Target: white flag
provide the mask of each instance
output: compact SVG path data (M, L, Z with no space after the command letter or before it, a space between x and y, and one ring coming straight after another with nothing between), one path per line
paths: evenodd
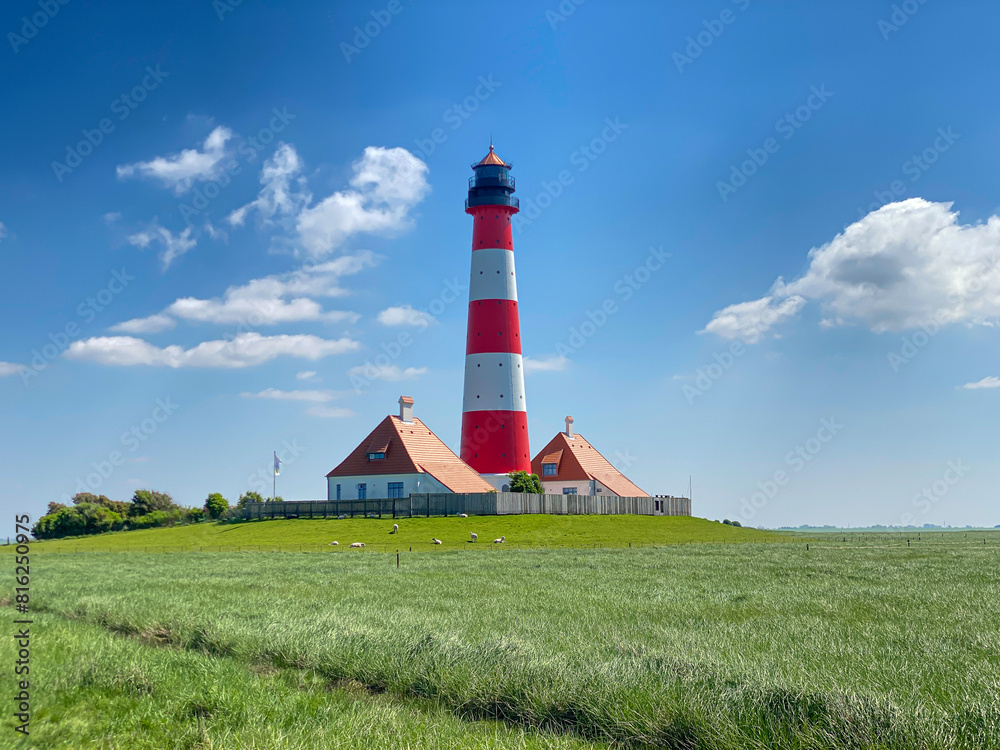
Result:
M276 476L280 475L280 468L281 460L274 451L274 475Z

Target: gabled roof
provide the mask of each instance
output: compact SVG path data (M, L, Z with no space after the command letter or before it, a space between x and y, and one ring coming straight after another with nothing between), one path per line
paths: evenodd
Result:
M624 497L650 496L646 492L633 483L619 471L580 434L575 434L571 437L560 431L532 460L532 473L537 474L545 482L597 480L615 494ZM555 476L543 476L542 463L557 463L557 472Z
M427 473L436 479L453 492L487 492L494 489L445 445L437 436L418 419L414 418L412 423L404 423L397 416L389 415L326 477L345 476ZM366 455L371 452L378 453L383 445L386 458L369 460Z

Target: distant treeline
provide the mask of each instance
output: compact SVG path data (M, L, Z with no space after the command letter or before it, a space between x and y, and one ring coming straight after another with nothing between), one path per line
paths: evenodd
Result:
M803 525L795 527L785 526L781 527L777 530L802 530L848 532L877 532L910 531L928 530L953 531L989 528L987 527L966 525L962 527L944 526L929 523L919 526L892 526L878 525L862 527L844 527L829 525L820 526L808 525ZM1000 524L992 528L1000 529Z
M46 514L33 525L32 534L37 540L97 534L114 531L198 523L208 520L238 520L242 518L242 508L249 502L282 501L282 497L266 498L253 491L243 493L234 507L219 493L210 493L201 507L186 507L175 504L170 494L145 489L136 491L130 501L119 501L90 493L79 493L71 499L71 505L50 501Z

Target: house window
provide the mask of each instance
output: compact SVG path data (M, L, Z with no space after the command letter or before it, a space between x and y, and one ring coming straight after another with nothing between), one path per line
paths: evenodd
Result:
M543 476L555 476L557 473L557 464L553 463L547 463L542 465L543 472Z
M388 482L388 498L392 499L395 498L403 498L403 482Z
M573 487L564 487L562 490L562 494L567 495L574 495L578 494L577 488Z
M337 484L336 487L336 500L339 501L341 500L341 484Z
M385 452L370 452L366 454L369 461L374 460L385 459Z
M365 483L360 483L356 485L357 493L357 499L362 500L366 499L366 487L367 487Z

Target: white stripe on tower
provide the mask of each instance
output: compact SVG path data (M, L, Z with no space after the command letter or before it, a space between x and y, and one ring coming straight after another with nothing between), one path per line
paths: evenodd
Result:
M473 253L470 280L470 301L485 300L517 300L516 281L514 266L514 254L512 250L502 248L478 249Z

